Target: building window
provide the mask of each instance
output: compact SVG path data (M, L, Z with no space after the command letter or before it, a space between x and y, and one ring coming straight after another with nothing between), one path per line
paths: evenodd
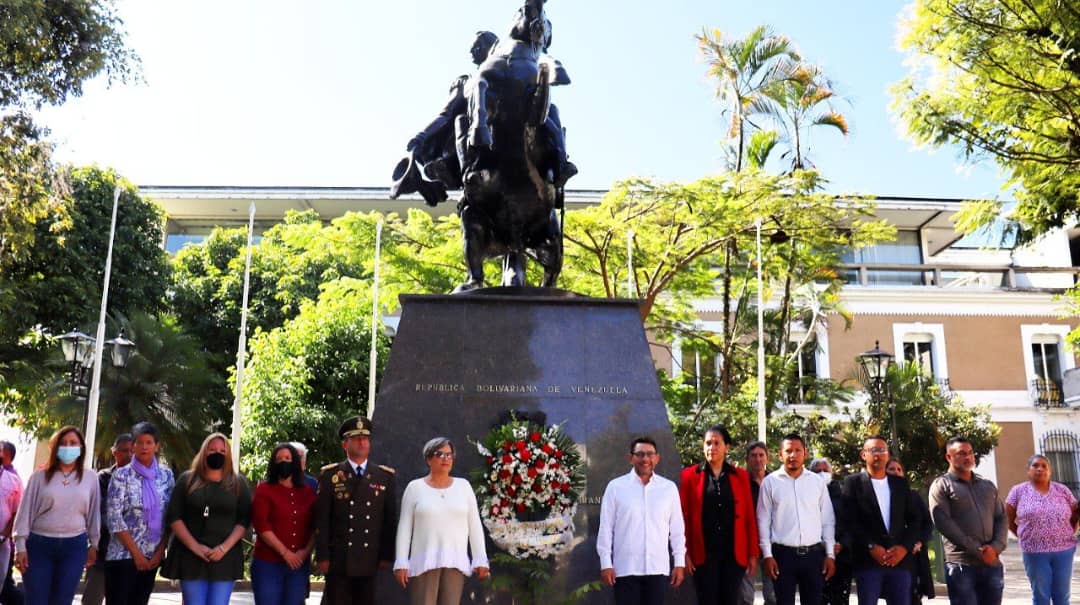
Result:
M915 365L925 377L932 378L936 375L933 350L933 336L929 334L908 334L904 336L903 347L903 358L906 363Z
M1063 344L1069 331L1069 325L1042 325L1021 325L1024 350L1023 349L1029 391L1033 404L1042 407L1065 407L1062 391L1062 381L1064 373L1075 365L1075 360L1072 355L1066 354Z
M720 356L713 352L701 352L690 349L681 349L680 354L681 360L680 373L684 384L693 386L695 390L697 403L705 399L718 390L720 370Z
M788 402L792 404L815 404L815 389L816 383L819 378L816 340L809 340L797 356L794 380L788 394ZM793 351L799 346L799 342L789 342L789 350Z
M918 231L898 231L895 240L857 249L848 250L840 257L843 263L858 265L866 264L917 265L922 263L923 257ZM867 285L924 285L923 271L916 271L869 269L867 273ZM844 276L846 283L859 284L858 271L852 269L845 271Z
M894 349L899 363L915 364L922 374L943 388L947 388L949 374L947 365L945 333L943 324L903 323L892 324Z
M1080 499L1080 438L1070 431L1056 430L1045 433L1041 440L1040 449L1050 462L1054 480L1061 483L1070 488L1076 497Z

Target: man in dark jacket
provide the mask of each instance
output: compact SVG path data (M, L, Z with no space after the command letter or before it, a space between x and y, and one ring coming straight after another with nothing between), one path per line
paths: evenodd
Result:
M107 522L107 497L109 484L113 473L116 469L126 466L131 462L134 439L131 433L121 433L115 439L111 450L114 460L114 464L98 473L100 498L101 534L98 546L98 555L95 565L86 570L86 579L81 602L85 605L101 605L104 599L105 589L105 557L110 539Z
M327 576L322 601L323 605L374 605L375 575L378 569L388 569L394 560L398 508L395 496L395 471L389 467L371 464L369 459L372 424L368 418L357 416L345 421L338 431L348 460L322 467L315 510L316 537L315 542L316 572Z
M833 469L829 460L825 458L816 458L811 462L810 470L823 478L827 483L830 500L833 506L836 523L836 543L834 551L836 555L836 571L832 577L825 582L823 602L828 605L848 605L850 596L852 576L852 569L850 549L850 538L847 533L847 527L842 500L842 491L840 483L833 480Z
M886 467L890 456L888 445L879 435L865 439L861 456L866 466L866 471L850 476L844 481L842 501L851 549L859 605L875 605L882 596L889 605L909 605L911 580L910 555L914 545L919 539L920 514L911 505L910 491L906 479L886 474Z

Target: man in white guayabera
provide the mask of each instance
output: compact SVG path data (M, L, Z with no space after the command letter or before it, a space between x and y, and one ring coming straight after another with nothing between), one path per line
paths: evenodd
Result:
M606 488L601 502L600 523L597 547L601 565L601 579L605 585L614 587L615 605L659 605L663 603L668 584L677 588L684 580L685 544L685 530L677 484L653 472L660 458L655 441L648 437L637 437L631 444L628 460L632 467L631 471L610 481ZM672 559L677 565L672 569Z

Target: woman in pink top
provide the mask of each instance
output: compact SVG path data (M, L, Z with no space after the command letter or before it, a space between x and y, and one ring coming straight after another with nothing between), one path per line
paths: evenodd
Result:
M1024 564L1033 592L1033 605L1066 605L1069 601L1073 558L1076 547L1075 533L1080 516L1075 498L1069 489L1062 484L1050 481L1051 469L1049 461L1045 456L1037 454L1029 458L1027 473L1029 481L1015 486L1009 492L1005 506L1010 529L1018 536Z

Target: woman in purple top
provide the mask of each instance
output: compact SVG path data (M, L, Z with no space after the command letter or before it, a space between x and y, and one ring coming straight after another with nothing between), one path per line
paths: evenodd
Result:
M1027 473L1029 481L1015 486L1009 492L1005 506L1010 529L1018 536L1024 564L1032 588L1034 605L1066 605L1069 601L1073 558L1076 547L1075 533L1080 515L1077 508L1077 502L1070 490L1062 484L1050 481L1052 471L1046 456L1036 454L1029 459Z

